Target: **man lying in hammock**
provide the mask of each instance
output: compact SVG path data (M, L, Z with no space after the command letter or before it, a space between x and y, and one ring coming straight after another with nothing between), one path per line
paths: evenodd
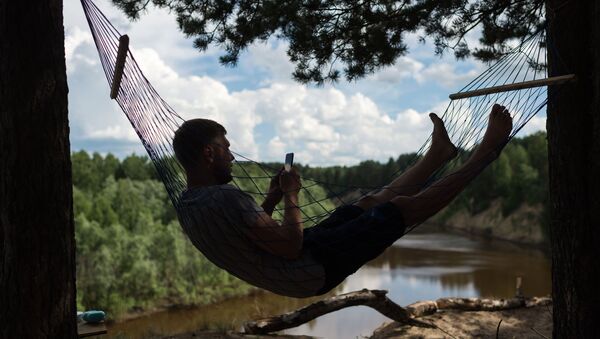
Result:
M426 154L412 167L379 191L366 196L354 204L337 208L327 219L313 227L304 230L299 206L298 195L301 185L299 176L293 169L289 172L281 171L271 182L271 187L261 206L256 203L253 197L228 183L232 180L232 162L234 158L230 151L225 128L212 120L198 119L186 121L176 132L173 143L176 156L186 171L188 189L183 193L178 212L182 226L194 244L211 261L244 281L278 294L295 297L306 297L324 294L332 289L367 262L375 258L404 234L406 227L423 222L446 206L489 164L497 158L512 129L512 118L504 106L494 105L490 114L487 130L480 144L468 160L458 170L423 189L428 178L441 166L458 153L450 140L442 120L435 114L429 114L433 124L432 145ZM284 204L283 221L279 223L271 218L274 208L283 199Z

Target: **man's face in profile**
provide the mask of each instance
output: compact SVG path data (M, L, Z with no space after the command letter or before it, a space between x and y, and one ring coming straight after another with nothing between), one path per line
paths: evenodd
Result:
M213 149L213 162L211 168L215 177L217 180L218 184L226 184L232 180L232 163L234 158L229 148L230 144L226 137L224 135L218 137L213 140L210 145Z

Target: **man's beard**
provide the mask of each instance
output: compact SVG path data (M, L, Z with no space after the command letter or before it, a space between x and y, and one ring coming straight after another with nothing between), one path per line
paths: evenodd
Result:
M219 171L216 180L217 178L218 183L222 185L222 184L226 184L232 181L233 179L231 172L229 169L224 169L223 171Z
M228 175L223 176L222 180L220 180L221 184L226 184L232 181L233 179L232 175L230 174L226 174Z
M233 180L232 173L232 163L223 161L225 159L218 158L216 163L214 164L213 171L214 176L217 181L219 185L226 184Z

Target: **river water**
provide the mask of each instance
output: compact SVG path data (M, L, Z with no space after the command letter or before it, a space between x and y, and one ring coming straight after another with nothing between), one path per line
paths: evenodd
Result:
M528 296L543 296L551 293L550 261L546 255L539 250L529 249L503 242L486 240L437 231L427 226L422 226L415 231L403 237L378 258L364 266L335 290L331 295L358 290L363 288L389 290L388 297L402 306L421 300L433 300L443 297L514 297L516 276L523 277L523 293ZM281 297L267 292L259 292L251 296L231 299L215 305L161 312L124 322L114 324L108 327L109 337L128 338L144 338L150 336L165 336L202 329L219 330L239 330L245 321L279 314L296 309L320 299L297 299ZM360 306L345 309L323 316L304 325L284 332L288 334L301 334L333 339L359 338L369 335L383 323L390 320L371 308Z

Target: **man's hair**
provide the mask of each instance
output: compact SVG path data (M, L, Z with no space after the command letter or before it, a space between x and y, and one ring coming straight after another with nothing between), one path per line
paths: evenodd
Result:
M176 158L186 170L190 170L196 167L201 157L203 147L211 143L214 139L227 133L225 128L217 122L211 120L199 118L185 121L176 131L173 140L173 146Z

